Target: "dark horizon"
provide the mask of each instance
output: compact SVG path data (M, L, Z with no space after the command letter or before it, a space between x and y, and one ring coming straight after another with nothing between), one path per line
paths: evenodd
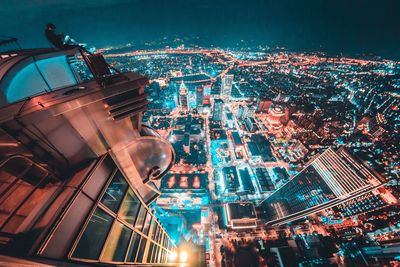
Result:
M132 1L124 0L108 1L104 0L94 1L61 0L56 2L48 0L22 1L2 0L0 11L0 34L19 38L21 45L25 48L30 47L49 46L43 34L44 27L48 21L57 25L57 31L69 34L77 40L98 47L130 43L139 44L150 41L156 41L164 37L171 39L175 37L198 36L202 46L210 46L231 47L242 41L253 44L284 47L292 51L319 51L336 54L343 53L349 55L370 54L398 60L400 56L398 45L400 41L400 24L396 17L400 10L400 1L274 1L252 0L248 1L208 0L199 1L189 0L166 0Z

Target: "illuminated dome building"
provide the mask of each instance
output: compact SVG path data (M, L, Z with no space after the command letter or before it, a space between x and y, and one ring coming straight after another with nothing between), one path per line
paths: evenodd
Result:
M158 185L161 177L168 172L174 162L174 152L170 144L163 139L152 129L141 124L142 111L146 109L147 102L144 88L148 83L148 78L132 72L121 73L108 65L101 54L92 54L77 48L67 50L37 49L9 51L0 53L0 226L2 261L6 261L8 266L15 264L29 265L100 264L161 265L167 263L175 248L168 235L148 205L159 196Z
M283 130L283 126L288 122L289 112L288 114L288 109L284 107L279 105L273 104L270 108L267 116L266 117L267 126L270 131L274 133L278 133L282 131Z

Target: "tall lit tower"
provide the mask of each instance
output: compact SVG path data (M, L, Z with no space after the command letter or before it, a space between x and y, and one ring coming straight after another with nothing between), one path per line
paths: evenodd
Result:
M383 185L383 179L371 171L363 164L357 160L344 149L335 150L330 147L320 155L314 158L302 171L261 203L262 216L266 224L275 225L283 224L300 219L317 212L336 206L349 200L365 194Z
M182 82L180 86L179 93L179 100L180 106L182 111L188 111L189 108L188 93L187 89L184 83Z
M222 121L223 113L223 104L224 104L223 100L219 99L215 99L213 109L213 115L212 119L215 121Z
M226 74L222 79L221 90L221 97L229 101L231 94L233 83L233 81L234 75L230 74Z

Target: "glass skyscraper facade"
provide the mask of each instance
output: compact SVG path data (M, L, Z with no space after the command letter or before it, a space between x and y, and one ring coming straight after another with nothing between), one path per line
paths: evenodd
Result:
M323 179L322 180L314 168L315 167L309 166L303 171L283 186L268 198L263 204L268 220L275 220L283 218L294 213L303 211L335 199L335 196L332 191Z
M146 205L129 185L119 170L116 170L109 179L108 185L96 203L95 207L92 211L78 237L75 241L72 249L69 255L70 259L81 261L133 263L166 263L168 259L168 254L172 252L173 246L168 235L155 217Z
M375 174L371 172L368 168L358 161L344 149L336 151L331 148L329 148L321 154L317 156L298 174L262 202L260 206L262 219L268 224L281 224L303 218L306 216L343 203L347 200L363 195L382 185L381 178Z

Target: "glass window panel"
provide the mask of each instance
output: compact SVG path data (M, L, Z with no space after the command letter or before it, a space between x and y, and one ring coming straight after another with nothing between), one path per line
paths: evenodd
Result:
M158 229L156 237L156 241L160 244L161 244L162 238L161 239L162 235L162 230L160 225L158 228Z
M105 212L98 207L95 212L91 218L85 230L76 247L72 257L76 258L89 259L98 259L102 248L112 224L113 218Z
M147 239L146 238L142 238L141 240L139 249L137 257L136 262L141 263L142 263L144 254L147 241Z
M152 258L152 262L155 263L157 262L158 246L156 245L154 245L153 253Z
M151 262L153 263L157 262L156 261L157 247L158 246L154 245L152 255Z
M167 262L167 258L168 254L166 250L163 250L163 263L166 263Z
M157 237L157 241L161 246L162 244L162 233L163 235L162 230L160 227L158 233Z
M116 222L111 230L110 235L105 246L105 250L102 259L108 261L112 261L123 262L125 258L126 252L130 239L132 232L132 230L122 224L123 223Z
M139 246L140 241L141 237L140 235L134 232L133 235L131 243L127 256L127 261L130 262L135 262L135 257L136 257Z
M120 210L120 214L121 218L125 220L132 225L134 225L138 212L139 209L141 204L140 201L131 189L129 189L128 193L127 193L125 198L122 203Z
M157 263L159 262L159 258L160 248L159 246L156 246L156 249L155 249L153 257L152 262Z
M162 259L164 251L161 247L159 247L158 258L158 262L161 263L162 261Z
M142 230L143 234L148 235L149 231L152 218L152 217L150 213L147 213L146 219Z
M160 249L160 256L159 261L160 263L164 263L164 259L165 251L164 249Z
M149 248L149 250L147 256L147 261L145 262L150 263L152 262L151 259L154 247L154 243L151 242Z
M151 229L150 234L151 232L151 238L156 241L155 237L157 232L157 224L155 220L153 220L151 224Z
M161 229L160 230L160 231L158 243L165 247L164 242L164 235Z
M111 210L117 213L120 204L122 199L125 194L127 187L128 189L128 185L125 180L125 179L120 172L117 172L114 176L113 180L111 182L108 186L101 200L101 202L105 205Z
M145 207L143 206L141 206L136 220L135 227L136 229L141 230L142 230L144 222L144 221L146 217L147 212Z
M122 199L128 187L128 185L124 178L120 172L117 172L105 192L101 200L101 202L111 210L115 212L116 213L117 212L120 205Z

